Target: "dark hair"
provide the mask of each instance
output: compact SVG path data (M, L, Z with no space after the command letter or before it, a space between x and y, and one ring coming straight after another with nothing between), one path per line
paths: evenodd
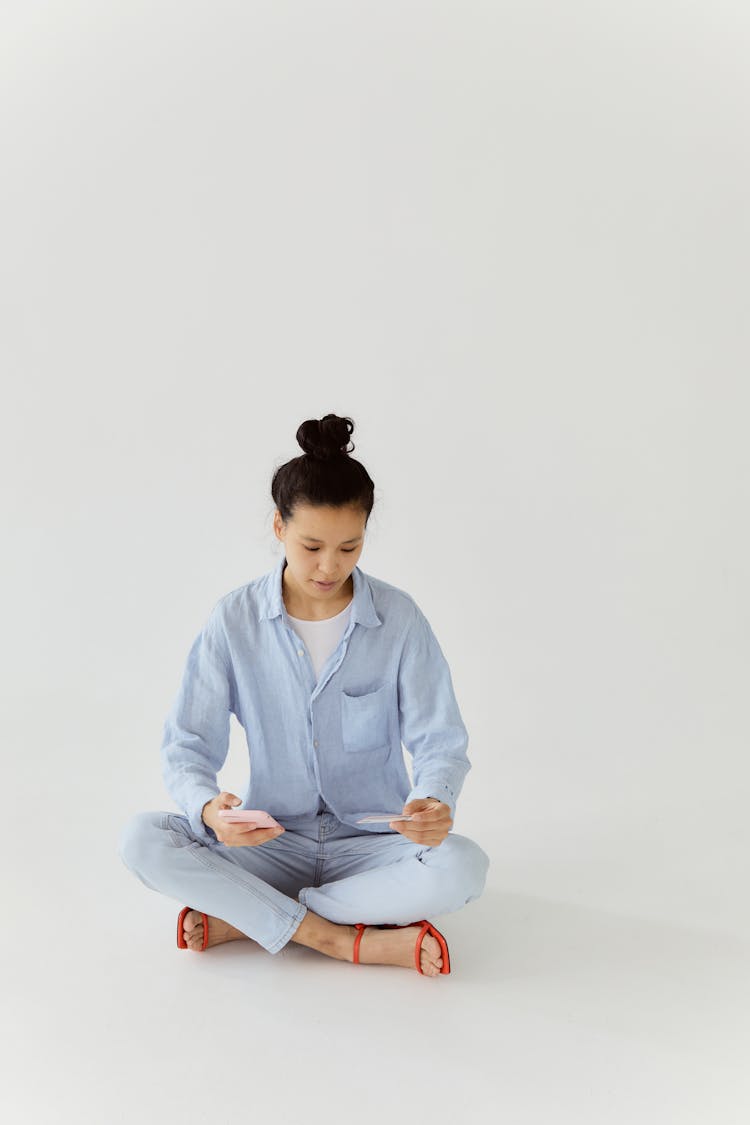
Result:
M349 440L355 426L351 418L328 414L319 420L311 419L302 422L296 433L296 438L304 453L275 469L271 484L272 497L284 521L291 519L297 504L339 507L352 506L362 508L368 520L374 501L374 484L363 465L349 455Z

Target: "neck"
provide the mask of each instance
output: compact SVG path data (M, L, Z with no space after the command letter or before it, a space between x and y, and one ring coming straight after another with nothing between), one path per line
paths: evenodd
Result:
M353 578L351 574L335 600L324 601L315 599L306 599L291 583L286 565L282 572L282 596L288 613L296 617L309 620L324 620L337 615L353 598Z

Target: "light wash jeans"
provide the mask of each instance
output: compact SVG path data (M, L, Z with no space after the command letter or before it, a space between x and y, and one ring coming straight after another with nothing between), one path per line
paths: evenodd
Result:
M393 831L372 834L342 823L330 812L285 819L282 835L259 845L228 847L217 841L206 843L196 840L185 815L151 810L133 815L120 832L118 852L125 865L148 887L233 925L274 955L289 942L308 910L337 924L405 924L458 910L483 893L490 858L474 841L452 832L437 846L422 846Z

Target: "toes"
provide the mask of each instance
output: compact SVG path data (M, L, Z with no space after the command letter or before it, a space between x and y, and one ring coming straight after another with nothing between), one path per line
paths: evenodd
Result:
M432 935L427 935L423 941L421 949L422 954L421 963L422 971L428 973L428 975L436 975L440 973L443 965L443 960L441 948L436 938Z
M187 916L185 925L183 931L185 941L191 946L202 944L203 936L203 922L199 915L199 920L191 925L186 924L190 916Z

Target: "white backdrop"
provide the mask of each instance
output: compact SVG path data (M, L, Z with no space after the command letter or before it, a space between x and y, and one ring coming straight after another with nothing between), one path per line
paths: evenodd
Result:
M4 555L2 704L6 826L22 847L7 881L25 911L94 897L122 872L114 845L123 822L141 808L175 808L162 788L158 758L161 727L192 641L217 598L276 564L270 481L275 466L301 452L293 436L300 421L332 411L353 417L355 450L376 483L376 502L359 566L411 592L429 618L450 664L474 763L459 801L454 830L478 839L492 859L487 889L748 937L748 335L747 331L749 14L741 3L415 3L306 3L30 2L3 4L0 58ZM243 734L236 726L220 786L241 791L247 777Z

